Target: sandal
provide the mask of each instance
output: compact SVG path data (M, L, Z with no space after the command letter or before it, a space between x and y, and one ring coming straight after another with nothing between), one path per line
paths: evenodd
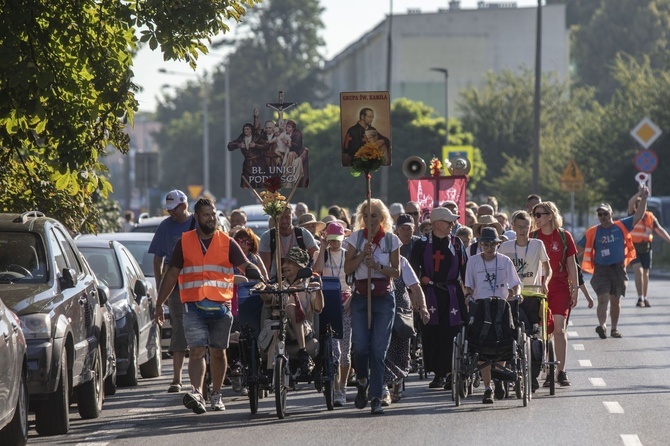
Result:
M181 391L182 389L182 384L177 382L177 383L172 382L167 391L167 393L177 393Z

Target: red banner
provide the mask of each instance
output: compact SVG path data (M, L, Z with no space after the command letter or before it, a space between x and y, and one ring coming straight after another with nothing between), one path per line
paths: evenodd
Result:
M422 210L421 222L427 214L441 203L447 200L451 200L457 203L460 217L459 222L465 224L465 217L464 213L466 198L466 189L468 177L464 175L454 176L426 177L414 180L408 180L408 184L410 199L419 203Z

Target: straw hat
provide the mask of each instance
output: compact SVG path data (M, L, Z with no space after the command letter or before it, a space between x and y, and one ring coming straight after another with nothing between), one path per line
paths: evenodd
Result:
M502 226L493 215L483 215L479 217L479 218L477 223L473 225L473 236L478 239L480 237L481 227L495 227L499 235L503 235L503 230Z
M311 213L305 213L299 217L298 222L298 226L305 227L309 225L315 225L315 232L319 232L326 228L326 223L316 220L315 216Z

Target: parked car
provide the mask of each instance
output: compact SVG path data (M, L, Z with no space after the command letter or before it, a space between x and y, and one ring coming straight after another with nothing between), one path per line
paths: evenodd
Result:
M117 233L100 233L96 236L90 235L82 235L77 240L82 239L95 238L105 240L114 240L121 243L130 251L137 261L141 268L146 278L156 290L156 295L158 292L153 267L153 261L154 255L148 252L154 233L132 232L128 233L122 232ZM164 354L167 354L169 349L172 330L170 324L168 307L164 304L165 317L165 321L161 327L161 347Z
M261 204L254 204L252 205L243 205L240 209L244 211L247 217L247 222L246 227L250 228L259 237L269 229L269 216L265 213ZM297 226L297 218L294 214L293 224ZM296 205L292 205L294 209Z
M159 377L161 374L160 331L154 320L155 303L157 299L155 289L146 278L135 258L127 248L117 241L101 239L93 235L78 237L76 243L97 277L109 290L109 302L112 307L116 324L115 350L116 356L117 382L123 385L134 386L138 384L139 375L145 378Z
M155 233L157 229L160 224L164 219L169 218L166 216L160 216L156 217L148 217L140 218L137 223L131 232L146 232ZM229 232L231 227L230 222L223 211L218 210L217 214L220 225L225 232Z
M31 410L35 412L37 432L41 435L66 434L69 430L69 416L70 396L76 401L80 416L85 419L98 417L102 409L104 396L103 390L104 366L103 357L104 341L108 329L101 311L96 279L86 267L76 246L65 227L56 220L44 216L41 212L32 211L21 214L0 214L0 299L19 317L27 345L28 385Z
M27 346L21 327L21 323L18 317L0 301L0 389L4 389L0 393L0 444L8 446L25 445L28 435L28 408L29 404L27 382Z

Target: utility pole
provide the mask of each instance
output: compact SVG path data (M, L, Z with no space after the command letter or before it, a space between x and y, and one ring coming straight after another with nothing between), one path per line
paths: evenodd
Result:
M541 58L542 52L541 48L542 40L542 0L538 0L537 13L536 38L535 82L534 103L534 135L533 153L532 192L539 195L540 146L540 125L541 103Z

